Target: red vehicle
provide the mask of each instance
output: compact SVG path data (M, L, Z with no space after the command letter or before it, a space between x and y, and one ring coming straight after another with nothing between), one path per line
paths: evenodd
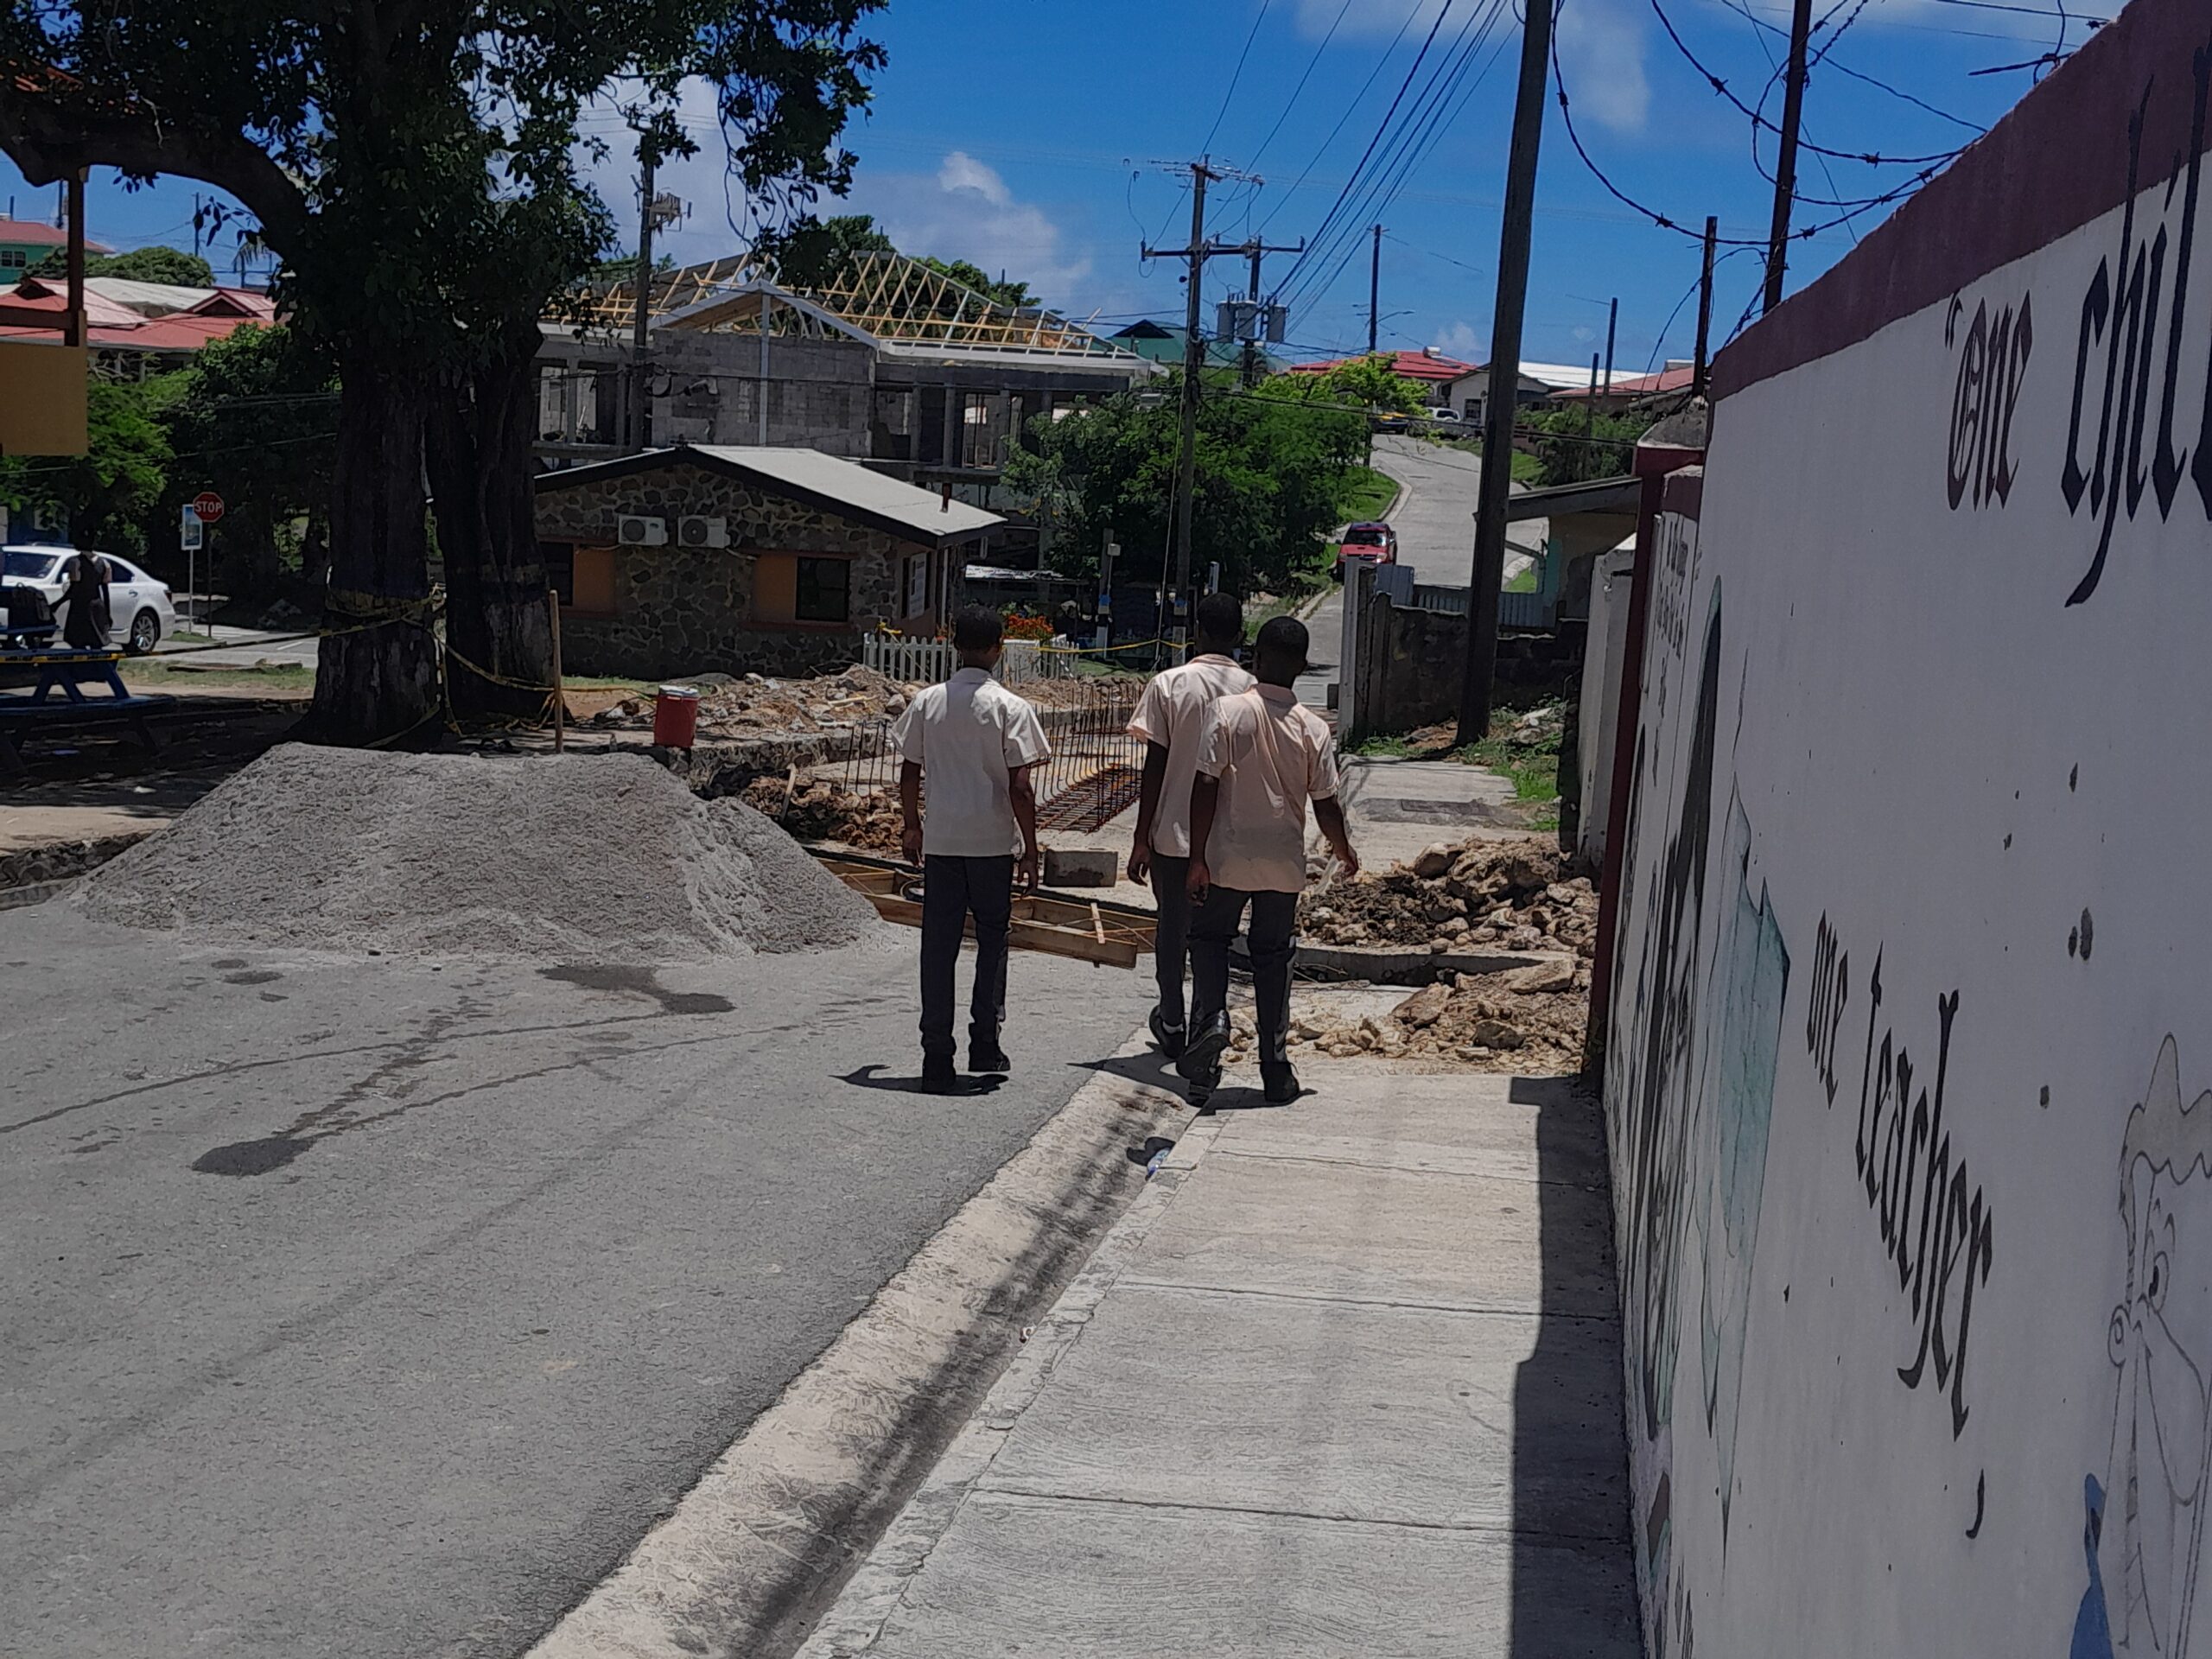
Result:
M1334 574L1338 580L1344 580L1348 560L1359 559L1376 565L1395 564L1397 556L1397 540L1395 531L1388 523L1372 522L1349 524L1343 534Z

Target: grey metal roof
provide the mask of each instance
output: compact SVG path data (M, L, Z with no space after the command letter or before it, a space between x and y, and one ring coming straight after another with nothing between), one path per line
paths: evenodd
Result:
M809 448L685 444L537 475L535 484L540 493L579 486L607 479L686 463L737 474L776 493L869 523L900 537L939 545L966 539L1006 522L1001 516L887 476L856 462Z

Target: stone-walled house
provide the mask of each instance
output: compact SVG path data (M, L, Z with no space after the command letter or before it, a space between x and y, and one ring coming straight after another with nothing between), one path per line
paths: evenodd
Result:
M536 480L536 526L552 582L561 594L563 667L571 673L654 678L708 671L796 675L858 661L861 638L884 624L906 633L934 633L955 586L963 548L1003 521L995 515L812 449L684 445L543 474Z

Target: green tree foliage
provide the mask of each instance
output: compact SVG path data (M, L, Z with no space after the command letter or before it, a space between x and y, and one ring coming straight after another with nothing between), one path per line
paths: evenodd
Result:
M0 496L11 508L35 509L62 520L73 542L143 558L149 549L148 529L158 512L175 457L164 414L182 393L185 375L174 372L138 381L94 380L87 391L88 449L83 456L60 458L15 457L0 462Z
M88 255L86 261L86 276L115 277L151 283L202 288L215 286L212 266L203 256L162 245L151 245L115 255ZM30 273L43 278L60 278L67 276L67 251L58 249L46 257Z
M1289 374L1270 377L1262 388L1268 395L1356 405L1381 411L1415 414L1429 407L1430 397L1424 386L1394 372L1391 356L1381 353L1346 360L1323 372Z
M832 283L856 255L899 252L893 241L869 214L852 214L822 219L805 218L756 238L754 251L770 263L780 283L794 289L820 289ZM969 288L994 303L1017 308L1039 302L1024 281L995 279L970 262L922 257L916 262Z
M796 289L820 289L831 282L856 254L897 252L890 238L878 227L870 214L836 215L823 220L805 215L785 226L764 232L754 243L754 253L769 263L781 285Z
M618 251L601 258L584 278L584 286L602 288L608 285L633 283L636 276L637 255L634 250L626 252ZM673 271L677 264L671 255L664 252L655 256L653 269L657 276Z
M582 177L594 149L575 141L578 114L612 89L658 160L698 148L674 113L684 83L702 78L715 88L734 183L760 212L786 213L849 184L854 158L836 142L884 54L856 30L879 0L523 0L494 8L463 0L303 7L286 0L142 0L122 9L77 0L5 0L0 6L0 145L35 188L100 164L134 178L187 175L228 194L282 263L280 287L294 325L336 359L341 387L332 519L331 635L323 643L314 716L327 738L365 742L429 728L440 709L440 674L428 610L428 531L418 505L426 461L438 501L449 590L448 639L506 677L543 682L549 645L531 511L529 438L540 317L550 300L587 274L612 239L611 218Z
M1039 302L1024 281L995 279L972 263L961 259L948 263L933 257L923 257L918 263L969 288L995 303L1015 308L1033 306Z
M338 388L332 361L314 343L292 328L246 327L205 347L180 378L181 391L164 416L176 458L170 493L176 505L208 488L226 500L226 514L208 536L209 555L222 586L236 597L271 595L289 571L314 582L322 573L301 567L294 548L321 544L320 533L294 537L302 520L322 527L334 460Z
M1239 593L1280 588L1342 520L1366 451L1367 423L1362 412L1326 408L1304 397L1244 395L1226 379L1209 384L1199 411L1193 524L1194 576L1211 560L1223 563L1224 586ZM1179 408L1172 376L1166 393L1120 394L1058 420L1032 422L1025 447L1008 458L1007 483L1037 500L1053 523L1055 560L1070 574L1096 573L1100 547L1109 531L1124 550L1121 570L1134 580L1156 580L1173 540L1171 507L1179 438Z
M1549 486L1625 475L1632 472L1634 444L1652 424L1650 417L1630 413L1597 416L1592 422L1581 409L1560 409L1522 415L1516 423L1524 433L1534 433L1541 486Z

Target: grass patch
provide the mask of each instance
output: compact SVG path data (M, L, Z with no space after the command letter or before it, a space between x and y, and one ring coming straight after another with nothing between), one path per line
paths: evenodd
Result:
M1402 759L1414 758L1430 753L1419 747L1409 738L1401 735L1381 735L1370 737L1357 747L1354 753L1364 758Z
M1514 784L1516 800L1527 802L1552 801L1558 797L1559 738L1555 735L1529 744L1494 735L1453 752L1453 758L1484 767L1508 778Z
M1454 747L1455 728L1447 721L1409 734L1374 735L1358 746L1354 753L1370 759L1450 760L1493 771L1512 782L1517 802L1549 803L1557 800L1561 729L1548 720L1533 731L1521 721L1527 709L1500 706L1494 710L1491 734L1477 743ZM1534 822L1533 828L1556 827L1555 813L1551 823ZM1547 699L1532 706L1547 707L1555 699Z
M1534 487L1540 486L1543 477L1543 463L1538 456L1516 450L1512 455L1511 480Z
M620 677L595 677L563 674L563 688L569 690L620 690L639 692L656 688L658 683Z
M312 690L316 673L312 664L289 663L251 666L186 667L147 658L127 661L120 669L126 683L189 694L193 691L231 688L252 688L288 694Z
M1505 583L1502 591L1514 593L1534 594L1539 591L1540 569L1533 563Z
M1361 467L1351 468L1351 485L1344 507L1346 522L1364 522L1382 519L1396 500L1400 492L1398 482L1372 467Z
M1332 569L1338 556L1339 543L1329 543L1316 550L1300 568L1294 570L1285 593L1269 597L1263 605L1248 608L1245 618L1248 637L1273 618L1294 612L1331 585Z

